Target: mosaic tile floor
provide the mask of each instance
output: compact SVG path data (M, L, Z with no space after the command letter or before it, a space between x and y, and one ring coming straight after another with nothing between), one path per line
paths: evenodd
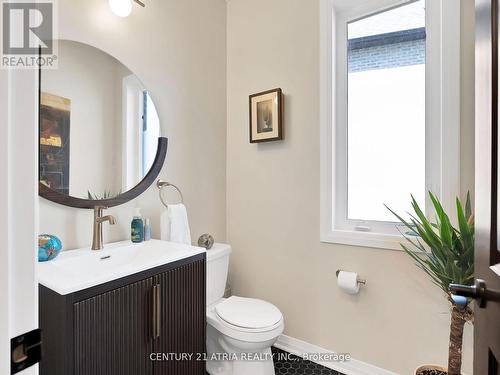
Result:
M275 371L276 375L344 375L336 371L327 368L315 363L306 360L273 347L272 351L275 358ZM206 375L209 375L207 371Z
M335 371L327 368L320 365L289 354L279 349L273 347L272 350L275 357L275 369L276 375L343 375Z

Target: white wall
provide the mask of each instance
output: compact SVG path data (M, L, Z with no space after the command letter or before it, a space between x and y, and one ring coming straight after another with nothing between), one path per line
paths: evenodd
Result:
M166 163L159 177L177 184L182 189L190 217L193 240L203 233L212 233L219 242L225 240L225 185L226 99L225 0L148 1L145 9L135 5L129 18L119 18L111 13L107 1L97 0L82 1L59 1L59 38L79 41L100 48L116 58L138 76L150 92L158 111L162 127L162 134L170 138ZM40 231L54 234L60 237L66 249L90 245L92 233L92 211L72 209L57 205L40 198ZM130 223L135 206L143 208L143 215L151 218L153 236L159 237L159 216L162 209L156 188L152 186L147 192L133 202L108 211L117 217L119 224L114 226L104 225L105 241L127 239L130 234ZM173 194L169 197L173 201L178 198Z
M403 374L410 374L417 365L423 363L446 364L449 328L449 306L442 294L403 252L319 243L319 172L319 1L299 0L229 0L227 15L227 95L227 226L228 240L233 247L230 271L233 292L240 295L264 298L276 304L285 314L285 334L337 352L350 352L356 359ZM257 145L248 143L248 94L280 86L285 94L285 141ZM463 67L463 126L465 137L471 137L473 125L473 91L470 86L473 73L473 61L468 57ZM357 271L368 283L358 296L347 296L336 287L335 271L340 268ZM464 373L472 373L471 361L472 335L470 326L466 329L464 354ZM473 187L473 172L469 161L462 175L463 191ZM468 138L462 141L464 160L473 159L473 142ZM473 0L467 0L468 4L464 20L473 18ZM471 39L467 37L467 51L463 52L464 58L473 54Z
M462 150L460 163L461 169L461 183L462 191L461 195L465 197L468 191L474 196L475 152L475 76L475 9L475 0L461 0L461 20L462 24L461 31L461 88L461 150Z
M0 184L0 237L2 241L0 272L0 374L10 374L10 339L38 328L38 293L36 272L37 240L35 233L38 224L37 183L38 172L37 153L38 132L37 128L38 100L36 87L37 75L34 70L12 71L0 70L0 120L3 132L0 142L0 169L3 178ZM38 364L22 372L26 375L38 374Z

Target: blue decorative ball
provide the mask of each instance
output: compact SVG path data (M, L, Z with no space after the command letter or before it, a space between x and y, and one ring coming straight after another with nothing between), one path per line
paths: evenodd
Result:
M49 261L57 257L62 249L62 244L59 238L55 236L46 234L38 235L38 243L39 241L38 250L38 256L39 262Z

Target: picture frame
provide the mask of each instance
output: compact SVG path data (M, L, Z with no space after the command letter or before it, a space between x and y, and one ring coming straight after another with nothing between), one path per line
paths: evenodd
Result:
M274 141L283 139L283 115L284 97L281 88L278 88L254 94L249 96L249 113L250 117L249 128L249 137L250 143L256 143Z
M40 96L39 119L39 179L42 184L64 195L69 195L70 163L70 130L71 108L71 100L51 93L41 92Z

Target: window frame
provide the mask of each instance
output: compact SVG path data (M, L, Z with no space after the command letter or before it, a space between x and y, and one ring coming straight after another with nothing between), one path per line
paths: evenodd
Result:
M320 158L321 162L320 201L321 220L320 237L321 242L399 250L403 237L395 231L395 223L369 221L372 230L368 232L354 230L354 225L338 215L347 210L347 24L352 21L408 3L413 1L381 0L372 0L360 3L355 7L336 9L334 5L335 0L320 0ZM455 212L455 198L460 192L460 6L460 2L455 0L427 0L426 7L426 189L434 192L441 200L445 209L449 212ZM426 212L431 212L430 202L426 201Z

